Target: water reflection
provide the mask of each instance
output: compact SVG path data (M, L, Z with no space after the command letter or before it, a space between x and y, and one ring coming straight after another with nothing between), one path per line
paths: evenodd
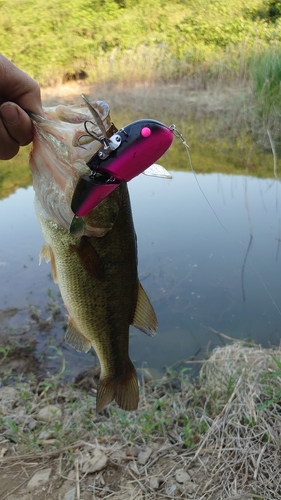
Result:
M198 180L213 209L211 209L200 191L192 173L182 172L172 172L172 181L141 176L130 182L131 201L138 240L140 278L155 308L159 322L159 335L152 339L132 328L131 357L139 367L145 362L149 366L161 370L164 365L170 365L197 352L200 347L203 351L220 343L214 329L236 338L249 337L264 345L280 343L280 311L281 307L280 292L281 226L280 185L277 180L218 174L197 175ZM58 290L50 278L50 268L45 263L38 267L38 254L43 241L40 229L33 210L33 189L22 189L0 202L1 217L0 272L1 281L0 300L0 309L17 306L25 310L31 305L40 308L47 319L49 313L47 304L52 296L57 298ZM92 355L78 354L63 344L72 375L76 374L88 364L92 363ZM38 350L44 350L51 337L53 342L61 342L64 335L61 326L65 318L61 318L61 323L47 332L37 331ZM23 320L24 316L20 315L13 320L15 330Z

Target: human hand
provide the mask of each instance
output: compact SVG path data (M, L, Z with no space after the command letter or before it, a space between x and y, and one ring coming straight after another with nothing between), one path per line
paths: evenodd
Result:
M15 66L0 53L0 160L6 160L15 156L18 152L20 147L29 144L33 138L33 127L29 115L23 110L28 110L40 115L44 115L42 107L39 84L25 73Z

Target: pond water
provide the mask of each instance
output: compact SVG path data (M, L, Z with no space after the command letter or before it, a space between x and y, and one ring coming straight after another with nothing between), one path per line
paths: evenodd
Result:
M216 331L237 339L248 338L264 345L279 344L281 333L281 244L281 194L279 180L215 173L194 176L190 171L171 171L173 178L169 180L140 176L129 183L129 187L138 245L140 279L155 309L159 323L158 335L152 339L135 329L131 328L130 355L137 367L147 366L159 373L163 368L195 355L200 351L201 355L221 342ZM24 335L26 343L34 333L29 323L35 323L36 350L39 356L44 354L50 370L58 369L61 359L60 355L54 356L54 346L60 346L64 355L69 376L73 376L93 363L93 354L77 353L63 342L65 313L59 298L57 286L51 281L49 264L38 265L38 256L43 240L33 207L33 188L20 189L0 201L0 280L0 310L17 307L17 312L9 320L9 335ZM37 317L48 321L53 302L58 302L62 311L57 322L51 322L48 328L43 328ZM198 186L198 182L207 198L207 202Z

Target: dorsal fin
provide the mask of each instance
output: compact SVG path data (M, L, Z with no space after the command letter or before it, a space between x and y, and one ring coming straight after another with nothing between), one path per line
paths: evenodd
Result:
M51 261L51 265L54 283L58 283L57 272L55 257L53 252L50 246L46 243L44 243L40 251L39 256L39 264L41 264L43 258L47 263Z
M88 352L91 347L91 342L83 335L79 332L72 318L69 319L69 320L65 338L66 343L73 347L75 349L79 352L83 351Z
M90 276L100 281L104 280L104 270L102 262L94 247L92 245L89 238L85 236L82 236L78 245L70 245L72 249L76 252L84 269L85 269Z
M146 293L143 288L139 281L138 284L138 294L137 303L132 324L134 326L145 333L150 336L155 336L157 331L158 325L157 319L153 308Z

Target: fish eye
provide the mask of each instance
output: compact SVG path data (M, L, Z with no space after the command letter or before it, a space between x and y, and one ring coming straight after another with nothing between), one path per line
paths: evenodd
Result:
M145 138L149 137L151 134L152 133L150 128L146 126L142 128L140 134L141 132L141 135Z

